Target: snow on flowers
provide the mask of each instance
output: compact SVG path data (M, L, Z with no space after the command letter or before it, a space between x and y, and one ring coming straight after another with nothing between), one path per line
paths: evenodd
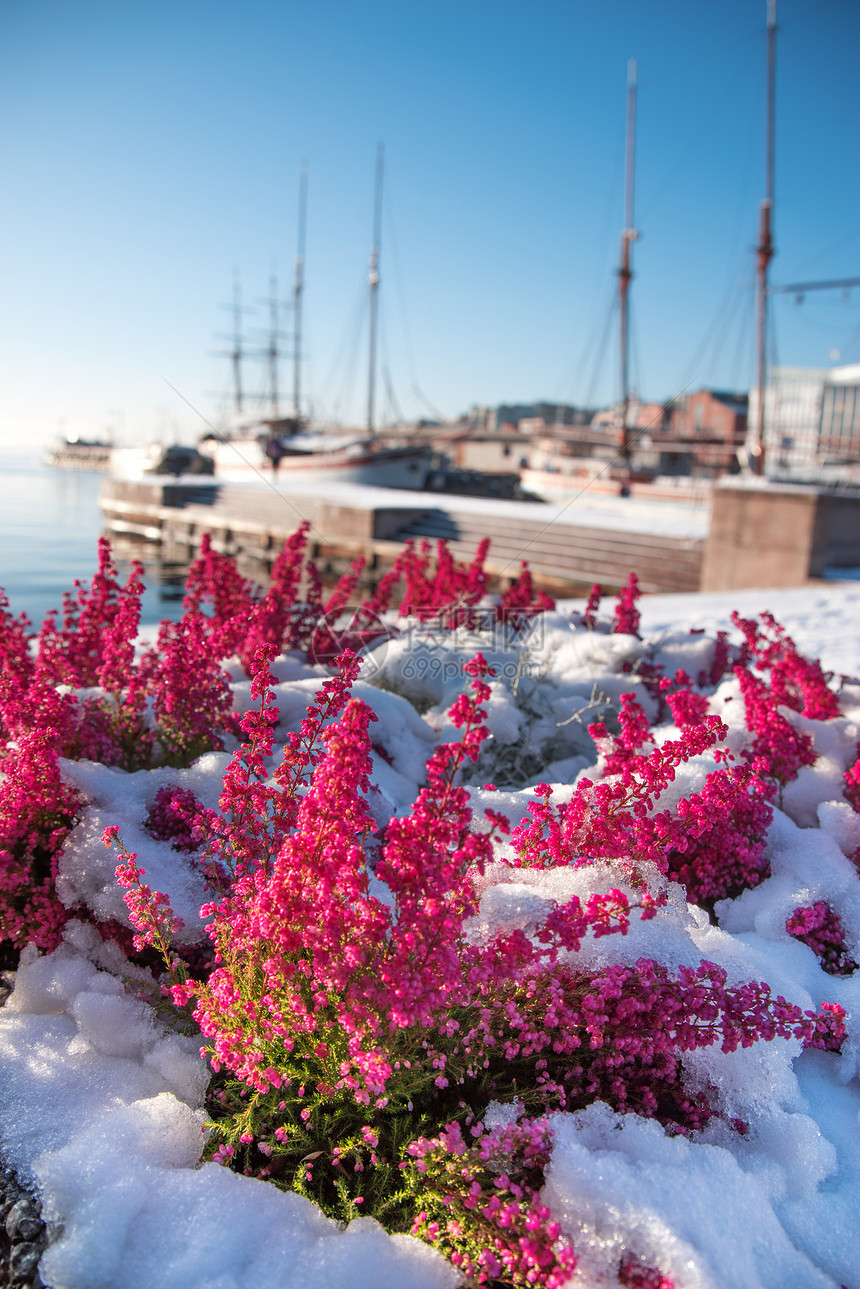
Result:
M30 942L50 952L79 921L88 921L160 989L180 1024L197 1033L209 1067L207 1158L308 1198L342 1224L366 1215L441 1249L464 1283L561 1286L597 1256L548 1205L557 1119L599 1104L656 1123L670 1138L744 1140L752 1112L702 1060L778 1043L846 1061L846 1009L825 993L788 1000L767 982L743 974L729 937L784 880L774 869L774 823L833 801L833 783L846 810L857 807L857 693L838 688L771 617L734 620L740 638L680 636L654 644L640 638L635 576L606 616L596 587L583 615L566 619L523 573L504 597L488 595L483 548L470 566L459 566L444 546L406 549L397 564L363 600L357 563L326 598L300 529L286 545L265 591L247 582L206 542L189 575L184 617L137 651L139 569L121 586L105 542L91 586L78 586L36 635L0 605L0 723L6 743L0 788L0 890L8 955ZM860 934L854 853L839 853L820 891L813 875L775 932L828 974L851 977ZM630 1231L605 1245L601 1284L670 1286L677 1273ZM110 819L102 766L125 778L125 822ZM121 861L96 857L100 837Z

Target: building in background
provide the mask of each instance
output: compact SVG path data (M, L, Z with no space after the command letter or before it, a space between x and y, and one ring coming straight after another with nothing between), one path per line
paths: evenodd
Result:
M743 452L748 430L748 396L742 393L702 389L674 400L666 405L664 424L653 434L654 445L661 452L660 473L690 473L703 477L717 477L722 474L737 472L740 466L739 453Z
M860 363L827 370L781 367L772 369L766 390L764 438L765 473L770 477L801 481L836 483L860 483ZM759 391L755 389L750 392L750 436L758 425ZM747 449L751 451L752 443L748 438Z

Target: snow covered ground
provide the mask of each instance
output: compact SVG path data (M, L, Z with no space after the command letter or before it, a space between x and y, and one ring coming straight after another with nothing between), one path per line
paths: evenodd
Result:
M819 658L824 669L851 676L860 676L860 579L843 582L823 582L799 589L747 590L708 594L669 594L644 597L640 603L643 631L650 635L684 626L691 629L702 628L709 632L729 628L731 611L736 610L749 618L768 610L782 624L805 656Z
M842 772L855 759L860 727L860 684L845 683L840 721L801 721L820 755L786 791L768 840L771 877L721 908L719 929L677 895L656 919L582 947L594 962L631 961L646 955L671 966L706 958L724 966L732 983L759 978L803 1008L835 1001L848 1011L849 1040L841 1054L800 1050L799 1041L775 1041L727 1055L706 1048L686 1059L688 1077L716 1084L727 1112L752 1124L745 1138L718 1123L695 1140L667 1136L657 1122L615 1114L602 1104L555 1117L556 1142L544 1198L573 1241L580 1263L570 1285L586 1289L618 1285L612 1271L622 1246L666 1271L678 1289L860 1289L860 1084L860 978L825 976L813 951L787 934L784 921L795 907L826 898L843 918L849 952L860 960L860 879L848 857L860 846L860 820L842 796ZM303 1199L199 1160L203 1137L202 1099L208 1076L193 1039L165 1031L152 1009L123 984L129 964L90 927L75 922L53 955L25 951L10 1000L0 1013L0 1147L7 1160L39 1189L53 1238L40 1272L53 1289L402 1289L445 1289L458 1279L441 1256L411 1237L389 1237L369 1218L339 1230ZM614 699L632 684L617 668L632 638L572 633L562 612L539 620L528 643L529 705L518 699L510 670L523 653L498 640L477 642L501 669L488 716L502 778L497 792L475 789L475 797L519 819L531 795L526 784L550 779L561 797L594 754L581 722L560 722L601 695ZM185 771L122 772L87 763L65 763L66 773L91 802L60 863L59 890L66 903L83 897L100 917L125 917L111 857L100 843L104 826L116 823L156 889L165 889L193 935L202 894L199 876L181 855L142 830L146 809L162 782L178 782L215 807L227 754L211 753ZM769 609L804 651L843 676L860 676L860 583L837 583L802 590L644 599L642 633L668 665L694 671L734 607L748 616ZM445 706L463 686L458 662L478 645L407 636L370 658L355 692L374 706L391 763L378 757L373 778L391 812L408 809L432 746L446 734ZM487 922L522 923L550 897L612 880L595 869L507 874L500 864L481 908ZM296 727L321 672L288 659L275 665L283 729ZM740 741L740 705L734 681L724 681L711 701ZM679 771L677 791L694 791L711 765L688 763ZM237 705L248 705L247 685L236 680Z
M328 503L357 507L406 510L427 510L429 496L435 509L484 515L496 519L533 519L549 526L553 522L682 537L705 538L709 529L711 494L707 488L697 500L657 499L600 494L586 488L566 501L535 502L378 487L342 482L325 484L325 498ZM302 509L301 498L306 495L286 478L274 483L266 476L242 485L250 490L279 493Z

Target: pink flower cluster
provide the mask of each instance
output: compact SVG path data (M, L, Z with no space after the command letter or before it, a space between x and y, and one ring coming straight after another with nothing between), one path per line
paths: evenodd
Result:
M408 1147L415 1170L420 1173L425 1206L414 1219L412 1232L448 1249L451 1262L475 1285L501 1281L510 1286L562 1289L578 1265L573 1247L538 1196L549 1161L553 1135L546 1120L522 1119L516 1123L488 1130L479 1122L471 1126L467 1143L458 1122L449 1123L435 1139L419 1138Z
M626 931L632 905L620 890L557 906L531 940L519 931L478 944L463 929L477 907L474 879L491 854L492 833L473 830L467 792L454 781L460 764L479 755L489 672L480 654L469 667L473 694L457 700L451 717L463 732L459 743L438 748L428 767L428 781L409 815L389 821L374 877L393 894L393 909L371 894L363 845L376 829L367 804L371 711L357 700L348 701L339 720L319 731L325 695L320 695L298 748L299 779L316 759L306 793L289 808L248 774L231 782L233 889L211 907L217 967L205 985L182 986L178 997L196 996L196 1018L215 1060L261 1092L287 1081L298 1067L323 1096L349 1095L382 1106L398 1083L397 1071L420 1035L421 1059L438 1090L484 1078L489 1057L502 1057L507 1073L519 1063L535 1069L542 1106L577 1106L599 1097L618 1107L660 1117L683 1130L702 1125L713 1112L707 1097L689 1098L680 1079L682 1052L719 1042L724 1050L792 1032L814 1042L819 1021L777 999L761 983L728 990L723 973L711 963L672 975L650 960L589 975L569 961L584 936ZM620 774L621 795L611 781L591 786L558 817L545 804L534 807L532 823L514 833L522 858L545 862L578 852L617 851L633 831L653 851L685 834L639 809L669 780L680 756L708 747L722 729L715 717L677 745L652 750L643 781ZM278 772L288 798L298 781L291 766ZM643 889L637 903L645 916L654 915L655 901ZM256 682L265 723L265 669ZM344 703L348 686L343 676L336 685L338 707ZM319 760L307 750L321 736L326 752ZM734 792L747 791L741 770L732 782ZM713 828L702 805L696 828ZM597 827L614 813L615 833ZM281 843L273 851L271 820Z
M484 1000L491 1016L482 1018L464 1037L487 1053L495 1047L508 1065L536 1070L540 1108L577 1109L601 1099L617 1110L656 1118L682 1133L703 1127L716 1112L707 1093L688 1094L683 1082L682 1053L715 1045L727 1052L765 1040L796 1035L809 1045L823 1045L832 1018L803 1012L780 997L774 999L763 981L727 988L725 971L704 960L697 968L680 968L673 974L659 964L642 958L632 967L617 965L586 973L573 962L554 961L552 971L524 971L522 960L532 957L523 945L519 963L510 950L502 957L509 981L494 980L492 1001Z
M530 805L531 821L516 828L513 837L520 864L541 867L587 863L597 859L619 859L632 877L639 874L643 863L655 864L662 873L668 870L667 850L685 846L684 816L666 811L653 814L658 796L673 782L678 765L715 747L727 733L727 727L714 715L705 716L700 723L682 728L679 738L653 746L646 756L636 754L650 736L641 726L638 704L629 700L622 707L621 738L610 741L604 724L589 727L604 751L609 741L608 761L613 773L597 782L583 777L567 805L556 811L551 804L551 790L544 784L534 790L539 800ZM704 828L708 822L701 811L698 819Z
M376 617L391 607L394 591L400 581L405 584L399 611L401 616L413 615L421 621L432 621L439 626L451 628L475 624L476 607L487 592L489 576L484 567L491 543L487 537L480 544L472 561L468 565L457 563L444 539L436 543L434 566L431 543L423 540L416 549L415 542L407 542L403 551L381 580L374 595L366 604L367 617ZM554 601L544 592L535 590L531 573L523 562L519 575L501 595L494 612L498 621L517 624L554 605Z
M786 707L812 719L827 720L839 715L838 699L828 685L828 678L817 661L804 658L788 635L769 613L763 613L759 622L732 614L733 624L741 630L745 640L740 660L734 669L744 700L747 726L753 735L752 756L768 762L767 772L779 787L797 776L800 767L814 763L815 754L810 737L795 730L778 708Z
M701 791L680 800L676 809L676 824L665 840L666 874L686 887L688 900L711 910L717 900L736 897L746 889L752 889L769 875L769 866L765 857L766 840L774 812L768 798L768 787L757 767L735 767L717 770L709 774Z
M24 614L14 618L10 612L8 598L0 589L0 739L12 738L19 725L19 713L34 676L34 665L30 653L28 630L31 624Z
M815 755L811 738L797 731L780 712L771 689L749 669L740 665L734 668L744 702L747 727L754 736L751 755L767 764L767 773L779 785L784 785L796 777L800 767L814 763Z
M786 929L790 935L809 946L819 959L823 970L831 975L846 976L857 970L858 964L851 957L846 946L844 929L840 918L827 901L818 900L812 906L798 907L786 921Z
M603 722L588 727L601 755L602 780L581 779L568 805L554 811L547 788L535 789L538 800L530 805L531 821L515 830L513 838L521 864L542 867L585 863L604 858L620 859L632 877L641 874L643 862L654 864L660 872L685 885L688 899L711 910L717 900L732 897L760 883L769 873L763 852L772 815L766 779L767 761L718 769L708 775L701 791L680 799L674 811L656 809L657 799L673 780L680 764L715 747L717 759L726 759L718 745L728 730L717 717L707 714L707 698L690 687L689 677L679 671L672 682L666 677L659 682L681 736L656 746L645 711L632 693L622 694L616 735L610 735Z
M478 1281L506 1276L509 1283L559 1285L574 1266L573 1254L537 1198L541 1177L531 1188L509 1169L488 1177L485 1170L508 1139L479 1131L464 1163L456 1143L487 1101L525 1095L530 1113L585 1106L600 1098L618 1110L653 1116L678 1133L702 1128L717 1111L708 1088L691 1093L683 1078L684 1053L716 1044L726 1051L779 1037L798 1036L809 1046L838 1049L844 1035L844 1012L833 1004L806 1014L756 981L729 989L724 971L710 962L672 972L650 960L586 971L576 957L584 937L626 932L633 910L652 917L661 897L648 891L649 870L681 876L704 903L762 879L763 840L771 814L758 766L721 767L673 813L655 807L682 761L718 747L726 726L707 713L683 674L661 687L679 725L679 737L656 746L641 708L630 698L623 705L618 738L602 730L607 778L582 782L566 808L553 810L549 788L538 788L531 820L513 833L517 862L542 865L620 859L638 893L633 900L620 890L555 905L530 937L519 931L481 939L467 929L478 906L476 882L506 821L489 811L488 826L478 831L458 772L481 753L491 672L480 654L466 667L472 686L450 712L460 741L436 749L414 807L379 832L368 807L372 711L349 695L358 660L348 651L319 694L272 777L268 765L275 714L269 642L256 653L252 694L260 706L242 720L245 742L232 760L208 843L219 875L209 913L216 965L206 982L175 978L173 998L192 1005L215 1069L234 1073L251 1094L216 1156L235 1165L257 1151L259 1176L291 1169L295 1186L323 1201L336 1179L340 1204L365 1204L367 1170L388 1168L398 1158L392 1125L415 1106L432 1120L447 1105L469 1112L408 1153L423 1177L442 1169L437 1212L426 1186L414 1229L443 1247ZM141 937L151 944L169 928L170 913L129 857L119 869ZM619 1282L650 1286L668 1283L658 1270L625 1254ZM349 1107L368 1118L355 1141L330 1135ZM180 820L193 803L182 800L173 809ZM260 1123L252 1118L256 1104L267 1107Z
M845 784L844 795L855 811L860 812L860 755L850 768L845 772L844 779Z
M227 676L209 647L204 616L196 611L189 609L178 623L163 621L160 626L156 647L145 654L139 670L147 684L163 758L168 765L187 766L204 752L224 749L224 736L239 734L239 722L232 712L232 695Z
M700 672L697 678L697 682L700 687L710 686L715 687L724 676L731 673L733 651L726 631L721 630L716 632L712 659L709 670ZM700 634L697 630L690 634Z
M631 571L627 583L621 589L616 599L612 621L601 620L598 616L604 588L596 582L592 587L584 611L573 615L574 625L588 630L632 635L639 636L640 617L637 602L641 595L637 575Z
M38 728L18 734L16 743L6 751L0 764L3 774L0 785L0 938L19 948L32 941L41 949L52 949L58 944L68 913L56 897L55 884L58 858L64 841L80 813L84 802L78 794L63 783L51 731Z
M752 661L759 670L768 672L770 687L775 705L784 705L813 719L827 720L839 715L838 699L828 685L829 676L825 675L818 661L805 658L799 652L794 642L770 613L762 613L760 623L740 617L736 612L732 617L732 622L743 634L746 647L742 663Z
M828 720L839 710L819 665L808 663L773 619L736 623L744 637L740 658L721 636L707 676L666 678L647 657L638 669L678 732L660 742L634 694L623 697L616 735L593 725L601 762L562 807L541 784L526 821L512 832L513 868L616 862L629 887L551 904L541 924L526 931L489 931L478 922L480 878L509 822L491 809L478 821L462 777L485 745L492 671L479 653L465 668L470 686L449 712L459 738L436 748L412 809L380 825L369 806L373 711L350 693L360 667L354 648L377 635L402 581L401 611L449 628L476 625L488 583L486 542L469 565L459 565L445 544L408 546L372 596L353 608L363 568L356 562L326 598L303 524L283 548L264 594L205 540L189 576L183 620L162 625L156 645L135 656L142 584L138 568L122 586L103 542L96 576L64 600L62 626L50 615L30 655L29 624L0 604L0 853L0 904L6 937L52 947L67 915L53 891L58 855L83 803L60 779L59 755L93 756L117 765L185 764L232 736L242 740L225 773L218 814L175 785L159 789L145 822L150 834L200 857L208 884L213 970L192 979L170 944L182 924L110 827L103 840L122 851L118 870L138 952L152 947L164 962L174 1003L192 1008L215 1072L216 1159L293 1185L338 1216L403 1208L403 1178L421 1181L406 1226L444 1248L471 1281L561 1288L576 1267L574 1252L539 1197L552 1139L542 1115L603 1100L616 1109L656 1118L672 1132L691 1133L719 1113L712 1088L691 1092L684 1078L684 1054L713 1045L727 1051L793 1035L811 1047L839 1050L846 1014L834 1003L806 1013L756 981L729 988L725 971L710 962L671 970L651 960L589 968L578 953L585 939L627 933L632 916L655 917L670 877L706 908L763 880L773 781L784 783L812 756L811 741L795 733L779 707ZM271 661L286 648L335 664L275 768L271 763L277 714ZM786 925L836 975L855 970L836 912L821 901L795 911ZM706 693L735 662L754 743L744 764L732 765L721 746L727 727L709 711ZM600 588L593 592L581 623L594 630L639 634L638 583L632 574L609 623L598 619ZM493 610L497 620L517 624L550 605L524 569ZM682 763L708 753L718 762L699 790L666 810L660 802ZM664 1273L627 1251L618 1265L618 1283L644 1289L672 1289ZM251 676L252 711L237 721L223 659L238 655ZM524 1103L519 1123L487 1130L481 1121L490 1100ZM848 771L845 796L858 805L860 772Z
M100 538L98 544L98 569L88 585L75 581L75 591L63 594L62 626L58 628L56 610L48 613L38 635L38 669L55 682L80 687L97 686L103 662L105 633L110 632L121 606L126 610L128 618L134 618L134 605L138 600L139 566L135 566L132 575L132 589L123 597L112 560L110 544L106 538ZM137 623L131 635L133 643ZM115 647L120 648L120 642L115 640Z
M637 575L631 571L627 585L620 591L615 610L613 631L620 634L639 635L640 615L637 606L637 602L641 594L639 588Z
M118 836L118 825L106 827L103 834L103 842L109 849L115 842L124 856L125 862L118 865L115 871L117 881L125 890L124 900L129 911L129 918L137 933L133 938L134 947L139 953L148 945L154 948L166 962L170 962L170 944L176 933L183 925L182 919L175 915L166 896L160 892L153 892L150 887L141 882L146 870L138 867L136 853L127 851Z
M523 1117L514 1123L490 1129L481 1122L470 1122L465 1134L459 1122L448 1123L434 1139L418 1138L408 1148L412 1169L419 1175L423 1207L413 1221L412 1232L446 1249L453 1264L467 1276L470 1284L498 1283L559 1289L567 1284L577 1265L575 1249L540 1198L554 1138L548 1119ZM618 1261L618 1283L631 1289L673 1289L673 1280L626 1250Z
M423 621L433 620L444 626L464 625L472 620L472 611L485 594L488 578L483 566L489 551L490 541L485 538L480 544L477 552L470 565L461 565L454 559L445 541L437 541L435 567L432 560L430 542L422 541L416 550L414 542L409 542L391 570L403 579L405 586L400 610L400 614L414 616ZM386 592L390 594L395 584L394 579L386 584Z
M186 765L203 751L223 746L222 735L235 731L229 683L211 650L201 614L190 609L179 624L163 623L157 644L134 661L143 587L141 566L135 564L125 585L119 584L107 539L100 539L98 569L89 586L78 583L76 593L65 597L62 626L57 625L55 613L49 613L36 639L36 659L29 659L29 642L22 621L14 622L5 610L0 615L0 648L7 678L0 688L0 720L10 736L35 727L50 728L59 754L137 770L159 761ZM55 690L59 684L69 689L61 699ZM157 728L153 728L146 711L151 706Z
M610 735L604 723L593 723L588 730L596 744L603 761L604 774L608 776L632 770L637 762L646 758L643 750L655 747L648 717L633 692L622 694L617 718L618 735Z
M435 554L429 542L408 542L371 594L355 603L364 566L362 558L355 561L328 597L324 597L321 577L314 561L306 556L310 525L303 521L273 565L270 585L264 596L238 575L232 561L214 551L208 537L204 537L200 556L191 568L185 602L186 610L208 610L208 632L214 656L221 659L237 653L250 675L258 649L269 646L275 653L298 649L317 661L330 663L345 646L357 650L374 638L392 631L380 618L392 606L398 587L403 586L399 615L412 615L448 629L476 622L476 607L486 594L490 575L484 569L490 543L484 539L470 564L457 563L444 539L436 543ZM529 569L523 564L520 574L502 594L494 611L497 620L518 623L554 605L547 593L535 590Z
M618 1279L622 1289L675 1289L674 1281L657 1268L651 1266L645 1261L630 1254L626 1253L622 1258L619 1268Z
M268 647L271 656L283 650L300 649L316 660L331 661L345 643L357 647L385 629L379 621L401 579L407 585L400 613L415 612L451 627L467 619L486 590L486 542L468 567L457 565L444 542L438 545L435 570L430 567L429 550L406 549L369 600L348 613L363 568L358 560L326 599L314 561L305 558L309 526L305 522L288 541L273 565L271 583L265 594L238 574L233 561L215 551L207 535L189 572L182 621L162 623L157 644L134 662L143 585L138 564L124 586L119 583L107 539L100 540L97 570L89 585L80 584L64 598L62 625L49 613L38 635L35 663L29 653L28 621L10 617L6 600L0 601L0 655L4 664L0 695L0 724L10 735L46 721L41 712L45 688L61 684L75 690L96 690L53 704L55 738L62 754L135 769L155 763L187 764L205 750L222 748L226 737L238 733L222 660L238 653L250 674L260 647ZM500 619L521 619L552 605L543 592L535 593L526 567L495 609Z
M239 574L234 561L213 548L210 535L204 532L201 542L200 553L189 569L183 605L185 612L204 613L212 656L219 660L239 653L251 625L251 613L258 600L257 588Z
M172 842L174 850L190 853L198 852L205 847L212 830L216 825L217 815L199 802L192 791L173 785L166 785L159 788L143 824L155 839Z
M0 735L8 747L0 747L0 768L7 777L0 791L0 915L4 938L19 948L30 938L46 949L56 944L67 915L53 892L56 867L64 839L82 806L78 796L62 785L59 757L86 758L132 770L160 762L184 766L204 751L223 746L223 736L237 731L228 679L211 650L201 615L191 609L179 624L162 623L158 644L134 659L143 584L137 563L123 586L119 583L107 539L99 540L97 571L88 586L80 582L64 599L61 626L55 612L48 614L37 636L31 637L26 617L12 618L6 597L0 593Z
M532 575L524 561L518 576L502 594L496 612L497 619L502 622L518 625L540 613L554 608L554 601L542 590L535 591Z
M350 654L343 657L341 675L326 683L299 733L290 740L276 778L278 790L261 786L247 761L236 760L221 803L233 818L226 839L236 880L230 895L212 907L217 966L198 1000L197 1016L202 1032L212 1039L214 1058L256 1086L266 1086L264 1050L300 1036L318 1058L329 1043L318 1044L318 1030L334 1023L348 1036L334 1084L362 1096L381 1095L391 1068L376 1039L388 1026L403 1027L429 1022L451 993L459 964L447 946L475 904L466 870L490 854L491 836L469 832L465 789L453 786L454 760L449 748L439 749L428 770L428 781L409 820L392 820L376 872L396 896L395 915L369 893L363 843L377 828L366 805L372 713L360 700L345 701L358 664ZM260 969L266 983L266 1013L249 1046L239 975ZM466 702L453 717L464 724L463 755L478 755L477 708ZM256 678L263 720L268 702L265 671ZM486 692L482 660L475 663L478 691ZM304 796L297 795L310 767L314 775ZM250 759L260 753L251 740Z

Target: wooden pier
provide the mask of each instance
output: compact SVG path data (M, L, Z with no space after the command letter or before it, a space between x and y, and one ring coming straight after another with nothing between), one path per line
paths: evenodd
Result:
M328 493L287 491L259 485L221 483L213 479L143 480L104 479L101 502L107 535L145 544L160 562L180 564L193 558L206 531L217 551L233 556L249 575L267 572L288 537L303 519L311 522L308 549L324 573L336 573L358 555L363 555L371 578L389 567L408 539L446 540L456 559L470 560L485 536L492 542L485 568L502 589L518 576L525 560L537 585L557 595L586 593L596 581L611 591L623 585L635 569L643 591L698 591L705 542L702 536L674 536L648 530L648 517L643 520L643 531L570 521L554 507L530 504L486 502L481 498L395 491L341 487Z

